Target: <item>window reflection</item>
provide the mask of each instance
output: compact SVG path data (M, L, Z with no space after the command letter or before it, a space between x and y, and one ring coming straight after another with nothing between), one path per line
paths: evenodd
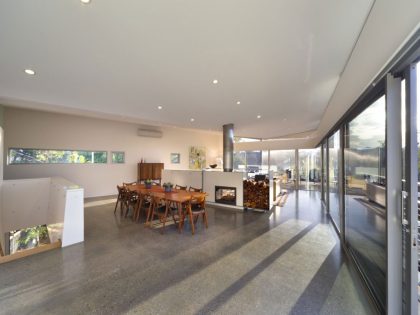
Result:
M295 150L271 150L270 153L270 170L273 171L273 175L274 179L279 180L282 188L291 189L295 189Z
M315 149L303 149L299 150L299 189L308 190L320 190L321 176L321 152L319 147Z
M337 229L340 229L340 223L339 200L339 180L338 176L339 170L339 159L340 137L340 132L338 131L328 139L328 170L329 192L329 208L330 214L335 223Z
M381 303L385 303L386 291L386 214L385 149L385 97L382 96L354 119L346 127L344 156L345 162L345 189L346 241L362 272L365 276L373 292Z
M322 158L323 160L322 165L323 183L323 199L326 203L327 199L327 177L327 144L325 141L322 146L323 153L323 157Z

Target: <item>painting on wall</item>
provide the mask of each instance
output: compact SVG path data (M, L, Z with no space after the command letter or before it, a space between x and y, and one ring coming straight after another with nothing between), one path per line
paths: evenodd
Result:
M201 147L191 146L189 149L189 168L192 169L196 169L200 170L204 168L205 168L206 162L206 149L205 147Z
M171 153L170 158L171 163L174 164L180 164L180 153Z

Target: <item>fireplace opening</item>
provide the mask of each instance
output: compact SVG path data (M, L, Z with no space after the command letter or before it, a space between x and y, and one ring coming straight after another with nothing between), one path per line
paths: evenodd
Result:
M236 206L236 187L219 186L215 186L215 202L229 205L233 205Z

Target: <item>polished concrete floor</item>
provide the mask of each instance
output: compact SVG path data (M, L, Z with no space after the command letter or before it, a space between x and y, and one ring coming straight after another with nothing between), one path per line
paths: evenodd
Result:
M85 243L33 256L22 260L0 265L0 314L11 314L210 314L373 314L358 280L341 252L337 238L321 206L318 192L301 191L290 194L285 207L274 209L267 213L240 213L227 210L209 208L209 227L206 231L199 223L196 236L189 233L188 224L183 234L178 234L173 225L168 227L165 234L161 235L159 230L146 228L118 215L114 216L112 203L101 202L91 203L85 208Z

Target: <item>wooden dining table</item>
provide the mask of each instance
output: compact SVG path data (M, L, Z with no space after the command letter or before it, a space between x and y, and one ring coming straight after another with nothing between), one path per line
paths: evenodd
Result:
M194 235L194 226L191 205L191 200L208 195L202 192L195 192L176 189L172 189L171 192L166 192L164 187L155 185L148 188L143 184L135 184L127 186L128 190L137 192L139 197L136 206L134 210L133 219L138 222L143 204L146 198L158 198L165 201L166 207L170 207L174 203L177 207L179 221L178 226L179 231L181 231L184 216L183 211L184 206L191 223L192 232ZM145 225L150 225L151 219L151 204L147 213Z

